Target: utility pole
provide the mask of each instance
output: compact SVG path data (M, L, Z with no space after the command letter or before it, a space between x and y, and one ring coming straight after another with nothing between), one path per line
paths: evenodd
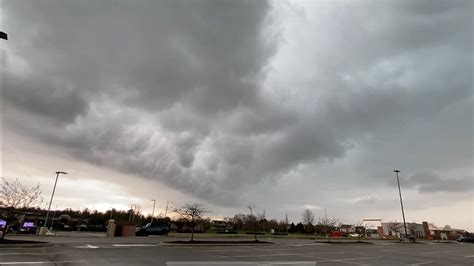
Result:
M324 223L325 227L325 233L327 237L328 235L327 229L328 225L327 213L326 208L324 209L325 215L325 219Z
M110 211L110 216L109 220L113 219L112 218L113 210L113 206Z
M150 200L153 201L153 208L151 218L151 223L153 223L154 215L156 200L154 199Z
M255 206L251 205L249 205L247 206L250 211L251 216L254 221L253 227L254 231L254 238L256 242L257 240L257 217L254 217L253 214L253 208L255 208Z
M286 228L286 232L288 235L288 218L287 213L285 213L285 218Z
M167 216L169 202L168 200L167 202L165 212L165 219Z
M394 170L392 171L396 173L398 187L400 200L401 207L403 220L404 225L405 237L405 239L408 235L408 233L405 218L404 209L402 200L402 196L401 191L399 177L400 170Z

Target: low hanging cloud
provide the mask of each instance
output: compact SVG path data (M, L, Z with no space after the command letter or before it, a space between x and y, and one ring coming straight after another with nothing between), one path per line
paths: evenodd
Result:
M302 164L315 165L342 158L355 146L363 149L368 140L385 136L396 127L411 127L470 97L472 103L472 2L459 0L448 5L441 1L428 1L383 3L366 1L354 3L339 2L333 7L315 3L302 7L262 1L136 2L40 1L5 1L5 22L11 37L3 53L7 57L3 74L5 122L9 129L64 150L82 160L164 183L171 187L217 204L227 205L238 204L246 187L270 180L277 180ZM440 184L449 183L448 179L436 177ZM437 191L443 188L428 187L422 190ZM467 125L462 130L472 133L472 128ZM425 185L415 178L414 184ZM300 8L305 12L292 13Z

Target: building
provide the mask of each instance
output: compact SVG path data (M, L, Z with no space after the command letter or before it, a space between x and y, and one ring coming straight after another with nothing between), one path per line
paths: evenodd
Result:
M400 235L404 235L408 234L409 235L414 236L417 238L422 238L426 237L426 233L423 224L415 223L406 223L407 231L409 232L405 232L405 228L403 222L388 222L386 223L382 223L383 236L388 237L400 237Z
M445 227L440 227L436 226L432 223L423 222L424 224L426 223L425 227L426 227L425 231L427 232L427 236L429 239L444 240L455 240L457 239L466 232L464 229L455 229L448 225L443 226Z
M383 238L382 219L363 219L362 221L362 225L365 229L365 237L376 238Z

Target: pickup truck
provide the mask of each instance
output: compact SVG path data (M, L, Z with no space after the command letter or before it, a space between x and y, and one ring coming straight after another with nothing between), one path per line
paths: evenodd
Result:
M140 236L157 235L167 235L169 231L169 227L167 225L159 224L155 224L149 223L143 227L137 227L136 232L136 236Z

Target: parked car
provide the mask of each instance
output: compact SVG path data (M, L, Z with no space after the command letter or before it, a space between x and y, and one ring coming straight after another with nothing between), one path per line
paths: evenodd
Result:
M33 222L24 222L20 228L18 229L17 233L20 234L35 234L37 230L36 224L35 226Z
M459 242L465 242L474 243L474 235L472 234L468 235L462 235L456 240Z
M344 233L339 231L333 231L329 232L329 235L332 237L343 237L344 235Z
M409 241L414 242L416 241L416 237L411 235L408 235L400 234L399 239L399 241Z
M160 224L156 224L148 223L146 226L142 227L137 227L136 232L136 236L140 236L157 235L167 235L169 232L169 227L166 225Z

